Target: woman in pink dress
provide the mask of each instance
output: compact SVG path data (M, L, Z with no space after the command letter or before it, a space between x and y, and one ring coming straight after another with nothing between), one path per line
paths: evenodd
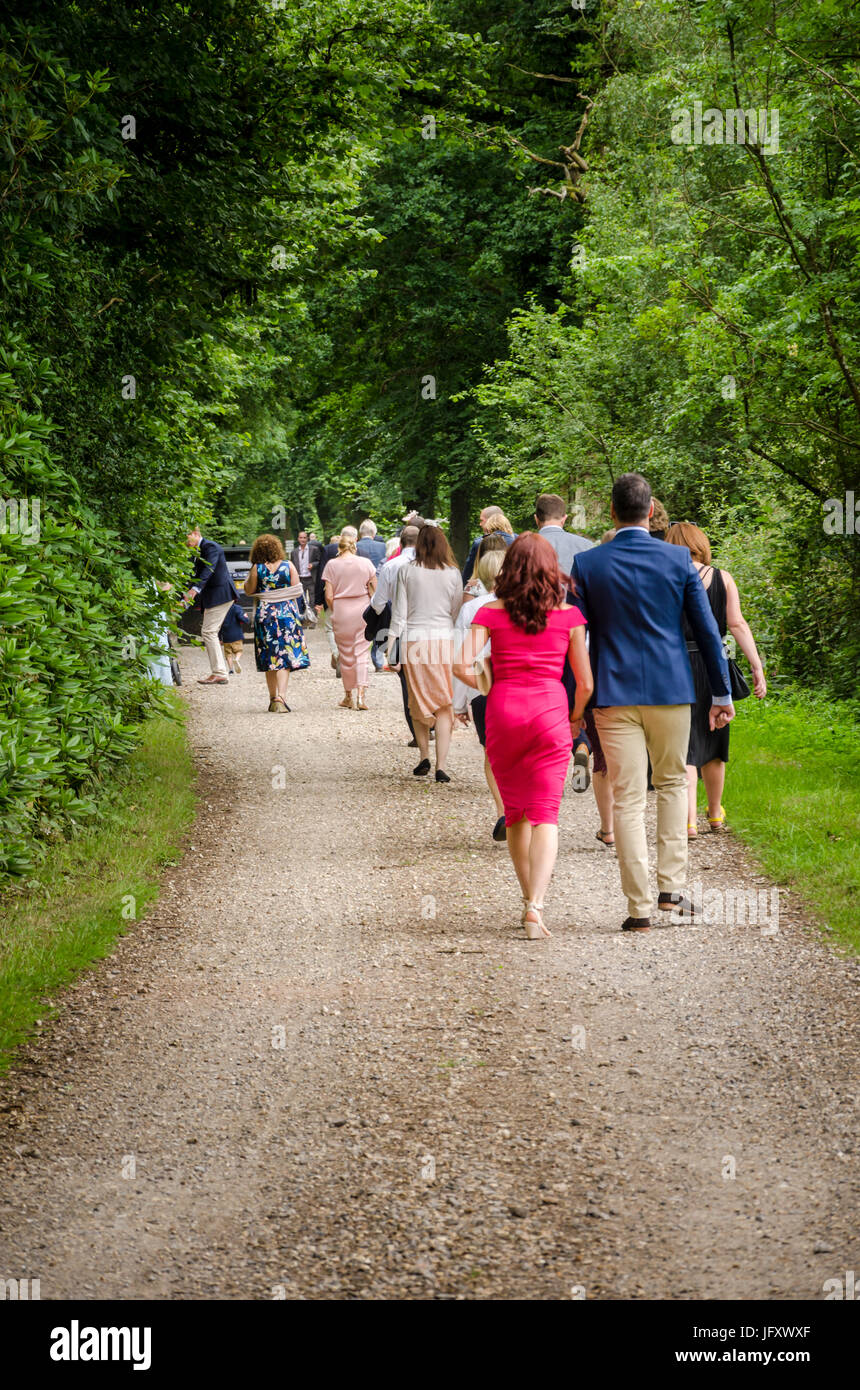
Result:
M512 542L496 582L496 600L483 606L474 618L454 674L469 685L478 686L473 663L489 639L492 683L486 706L486 750L504 804L508 848L522 890L524 906L522 920L528 940L550 936L542 918L543 900L557 858L559 809L574 735L582 727L585 707L593 691L593 680L585 640L585 619L577 607L566 604L556 552L545 538L527 531ZM568 655L576 682L576 699L571 713L561 675Z
M349 526L344 528L338 540L338 556L328 561L322 574L328 610L331 614L331 624L340 659L340 668L345 694L340 706L349 709L367 710L366 691L368 676L368 663L371 644L366 638L363 614L376 587L376 571L371 561L356 554L357 530Z

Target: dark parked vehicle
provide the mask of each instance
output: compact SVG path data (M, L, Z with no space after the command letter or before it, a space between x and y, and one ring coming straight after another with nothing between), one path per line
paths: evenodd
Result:
M239 602L252 621L244 631L244 641L253 641L253 624L254 599L244 593L243 584L250 570L250 545L242 546L223 546L228 569L239 592ZM195 603L185 610L180 619L180 630L188 636L194 636L199 638L202 624L202 610Z

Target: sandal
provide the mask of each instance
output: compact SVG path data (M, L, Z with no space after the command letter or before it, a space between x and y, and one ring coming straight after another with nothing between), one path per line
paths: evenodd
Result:
M606 846L609 847L614 847L615 843L614 836L611 832L606 832L601 828L596 833L596 839Z
M692 840L698 838L697 826L697 822L693 821L688 823L687 830L687 836L688 840Z
M549 938L551 934L544 924L542 917L543 904L528 900L524 900L524 907L522 917L522 922L528 940L541 940ZM530 915L537 920L529 921Z
M718 816L714 817L708 817L709 828L712 833L720 833L725 830L726 814L725 810L721 805Z

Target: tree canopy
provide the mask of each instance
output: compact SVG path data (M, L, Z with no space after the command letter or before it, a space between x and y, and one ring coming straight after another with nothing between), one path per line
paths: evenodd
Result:
M673 518L697 521L734 574L776 683L798 680L852 697L857 652L858 567L852 496L860 437L858 13L837 0L505 0L208 0L105 4L98 0L7 0L0 26L0 266L4 312L0 335L0 812L0 877L31 873L45 842L89 814L154 697L145 673L146 639L161 603L152 580L182 581L188 562L183 536L195 519L223 542L248 541L284 508L288 532L309 524L327 532L368 515L389 528L412 505L445 520L462 555L482 504L498 501L518 527L529 526L537 492L555 490L585 509L584 530L597 538L607 523L610 480L631 467L645 472Z

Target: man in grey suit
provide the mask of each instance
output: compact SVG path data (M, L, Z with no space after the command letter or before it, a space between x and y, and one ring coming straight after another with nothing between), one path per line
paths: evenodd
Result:
M567 519L565 503L560 496L552 494L542 494L536 502L535 519L539 532L555 549L563 576L567 577L571 575L575 556L582 551L592 548L595 543L589 539L578 534L563 530Z

